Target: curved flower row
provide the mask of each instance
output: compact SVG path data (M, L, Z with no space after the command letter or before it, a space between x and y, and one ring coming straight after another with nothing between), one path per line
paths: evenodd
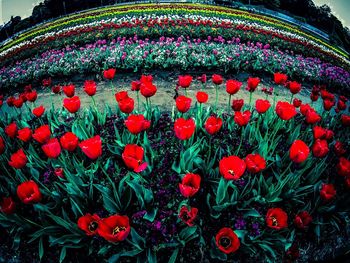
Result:
M64 30L68 27L81 27L82 25L99 22L103 24L105 20L109 20L122 15L122 16L135 15L139 16L144 13L156 11L157 16L164 16L164 12L168 11L169 6L163 5L161 7L145 5L145 6L135 6L136 11L132 9L120 7L115 9L111 7L111 9L103 9L106 11L98 11L96 15L94 10L88 17L86 13L83 17L79 16L74 20L75 16L69 17L72 18L49 23L40 30L35 28L32 33L27 32L15 40L4 45L0 50L2 55L10 51L26 45L35 39L39 38L43 35L49 36L53 34L53 32ZM200 9L199 7L186 9L181 5L179 6L175 5L171 12L176 13L194 13L191 11L195 10L194 16L198 12L201 16L208 17L212 16L227 20L233 20L233 24L242 23L244 24L251 23L253 28L259 29L259 26L270 28L281 31L281 35L292 34L293 38L300 38L305 43L309 43L314 46L346 61L345 57L347 56L330 45L323 42L318 39L307 34L290 26L287 26L277 20L257 15L247 13L242 11L232 10L228 9L227 13L225 12L222 13L222 8L217 9L220 11L213 11L209 8ZM143 13L138 13L137 9L141 9ZM29 37L32 40L28 40Z
M180 37L178 39L161 37L159 41L140 40L135 38L119 38L108 43L104 40L84 47L69 47L63 50L55 50L46 52L39 57L25 60L12 67L6 67L1 69L0 81L4 88L29 83L34 79L43 78L47 76L57 76L62 75L67 76L78 73L98 72L102 69L98 65L130 69L151 68L155 67L166 68L178 67L184 69L195 67L202 67L207 68L218 67L225 70L236 69L251 69L269 72L282 71L294 77L306 78L310 81L326 81L346 87L350 85L349 72L327 63L322 63L319 59L305 58L301 56L295 56L289 53L271 49L266 45L259 43L240 44L236 38L225 40L219 37L214 39L210 38L202 40L198 39L193 40ZM226 41L227 45L221 45L222 41Z

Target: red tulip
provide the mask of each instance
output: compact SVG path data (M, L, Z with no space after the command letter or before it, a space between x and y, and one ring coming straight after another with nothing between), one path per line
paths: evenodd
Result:
M110 242L119 242L125 240L129 234L131 230L129 222L129 218L127 216L115 215L114 215L107 218L105 218L100 221L99 222L97 232L98 230L98 234L106 240Z
M274 73L274 80L275 84L279 85L283 85L287 82L288 76L285 74L284 74L277 72L278 73Z
M129 98L128 93L127 91L119 91L121 92L117 92L115 95L115 98L118 103L125 99Z
M33 114L34 115L38 118L42 116L45 111L45 109L41 104L41 106L34 108L32 112Z
M99 225L100 217L96 214L92 215L89 213L79 218L77 223L78 227L86 233L86 235L90 236L95 235L97 234L97 230Z
M251 112L248 110L247 110L242 113L243 112L237 111L235 112L234 119L235 123L236 123L240 126L245 126L247 125L249 121L251 116Z
M341 121L343 125L343 126L350 127L350 115L345 115L344 113L341 117Z
M42 149L47 157L51 159L55 159L60 155L61 151L61 147L59 143L57 138L52 138L45 144L41 146Z
M75 96L71 98L65 98L63 101L63 106L71 113L75 113L80 109L81 101L80 103L80 98L77 96Z
M3 154L5 151L5 143L2 137L0 135L0 154Z
M41 193L38 184L31 180L21 183L17 188L17 195L20 200L25 204L32 204L40 202L42 198L42 194Z
M267 100L260 99L256 100L255 106L258 113L261 114L265 113L270 107L271 105L269 101Z
M43 144L47 142L50 139L51 135L50 129L48 125L44 125L42 126L41 126L35 130L32 136L34 140L36 140L38 143Z
M104 78L110 80L114 79L116 73L116 69L111 69L113 68L105 70L104 69L103 74Z
M318 139L325 139L327 134L327 130L319 126L314 126L313 129L313 135L315 140Z
M333 184L322 184L322 186L320 192L320 196L322 200L327 202L335 198L336 194L336 192L335 188Z
M30 140L32 136L32 132L30 128L26 127L25 128L18 130L18 132L17 139L18 137L21 141L25 142L29 142L29 140Z
M12 197L3 197L1 201L0 202L0 212L2 212L6 214L12 214L14 213L16 209L16 205Z
M288 85L289 89L292 94L296 94L300 92L301 88L301 84L295 81L292 81L288 83Z
M295 224L297 228L302 229L306 229L312 221L312 218L310 214L306 211L301 211L303 212L298 213L295 218L294 220L294 224Z
M311 101L317 101L319 97L319 95L317 94L311 93L310 96Z
M247 90L250 92L254 92L257 87L258 86L260 82L260 78L255 78L249 77L247 81Z
M140 89L141 93L145 98L152 97L157 91L157 87L151 83L142 83Z
M96 90L97 86L95 82L96 81L90 80L86 80L84 83L84 91L88 94L86 95L93 96L96 94Z
M221 85L223 82L223 77L221 75L217 74L213 74L212 77L212 82L216 85Z
M45 87L47 87L51 85L52 83L52 82L51 78L47 78L49 79L43 79L42 81L42 85Z
M26 99L31 102L35 102L37 98L37 92L34 90L30 91L32 92L27 92L25 95Z
M266 167L266 162L264 158L261 155L257 154L248 154L246 157L245 161L246 165L248 171L252 173L258 173L265 169Z
M100 136L99 137L98 135L91 138L85 140L79 143L79 146L85 155L92 160L94 160L101 156L102 154L102 142Z
M300 140L295 140L290 148L289 155L291 160L296 163L301 163L305 161L307 159L310 152L310 151L309 147L302 141Z
M335 145L334 146L334 150L337 156L341 156L345 154L346 153L346 149L344 147L343 143L339 142L341 141L336 141ZM0 152L1 154L1 150Z
M140 90L141 82L139 81L132 81L131 86L131 90L134 91L139 91Z
M150 121L145 119L145 117L141 114L137 115L129 115L127 119L124 122L126 126L130 133L135 134L137 134L149 128L151 123Z
M337 172L340 176L349 177L350 175L350 160L347 159L343 157L340 157L337 166Z
M27 161L27 157L24 152L23 149L21 149L11 155L10 160L9 162L8 162L10 166L16 169L22 169L26 164L28 160Z
M208 94L206 92L198 91L196 94L197 101L200 103L206 103L208 100Z
M312 147L312 151L314 156L320 158L325 157L327 154L329 150L327 141L325 140L323 140L317 139L314 143Z
M13 96L9 96L11 97L8 97L6 101L9 107L11 107L15 105L13 104L15 99Z
M297 108L299 108L301 106L302 102L300 99L294 98L293 101L293 106Z
M232 108L235 112L240 111L241 111L242 108L244 104L244 100L242 99L235 99L237 100L232 100L232 106L231 106Z
M52 87L52 91L55 95L56 94L60 93L61 89L61 86L57 85Z
M176 106L179 112L185 113L186 112L190 109L191 105L192 99L182 95L181 95L176 98Z
M219 117L212 116L208 118L205 124L205 128L208 134L212 135L216 133L221 129L223 122L221 118Z
M176 120L174 124L174 129L176 137L181 140L186 140L190 138L194 134L195 128L196 127L195 124L194 120L192 118L187 120L184 119L184 118L180 118Z
M266 223L268 227L278 230L280 230L288 227L288 216L286 212L280 208L272 208L268 210L266 217Z
M225 227L220 229L215 238L217 247L218 247L220 251L226 254L234 253L235 252L239 249L240 245L240 241L238 237L232 229L227 227Z
M19 99L15 99L13 102L13 105L17 108L21 108L23 104L23 102L24 102L22 98L17 98Z
M294 106L291 104L287 102L284 102L281 101L277 102L276 108L275 110L278 116L283 120L289 120L293 118L297 113L297 112Z
M335 104L335 100L333 100L325 99L323 102L323 104L324 110L329 111Z
M347 105L346 104L344 101L340 100L338 100L337 107L339 110L346 110Z
M60 139L60 143L63 149L64 149L71 152L75 150L78 145L79 141L78 137L73 133L71 132L66 132Z
M196 218L198 211L198 209L193 207L190 207L190 210L188 210L187 206L183 205L180 210L179 215L178 217L186 224L189 226L193 226L194 224L193 222Z
M129 97L127 98L126 98L120 101L118 104L120 111L124 113L129 114L134 110L134 99L133 99Z
M300 107L300 111L302 115L306 116L306 115L310 110L315 111L309 104L302 104Z
M230 79L226 81L226 92L231 95L233 95L237 93L240 89L242 85L242 82L238 82L240 81Z
M206 74L202 74L201 76L196 79L198 80L203 84L207 82L207 78Z
M63 91L67 97L73 97L75 94L75 85L71 84L70 84L66 86L63 86Z
M16 137L17 133L17 126L15 122L12 122L12 123L5 127L5 132L7 135L9 137L13 139Z
M227 180L238 180L244 173L246 168L246 164L243 160L236 156L228 156L230 157L225 157L219 161L219 170L221 175Z
M142 75L140 79L140 82L144 84L148 83L152 83L153 81L153 76L151 75Z
M56 168L54 171L54 173L57 177L64 178L64 172L63 168Z
M187 88L189 87L191 83L193 78L191 77L193 76L187 75L181 76L181 74L178 78L178 85L182 87L183 88Z
M200 188L200 185L201 179L200 175L191 173L187 173L182 179L182 181L183 182L179 183L179 188L182 195L186 198L187 198L191 197L197 193Z
M320 121L321 120L321 116L318 114L317 113L317 112L313 110L308 110L310 111L307 111L306 115L306 119L305 119L308 124L314 124Z
M345 178L345 187L348 189L350 189L350 176L349 176Z
M141 172L147 168L148 164L145 162L143 162L144 150L142 147L135 144L127 144L124 149L123 153L122 154L122 158L126 166L131 169L135 172Z

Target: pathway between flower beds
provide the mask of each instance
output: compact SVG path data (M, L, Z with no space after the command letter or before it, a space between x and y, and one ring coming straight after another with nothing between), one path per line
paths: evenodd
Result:
M141 73L117 73L113 82L113 90L110 82L103 80L99 81L100 77L88 76L89 77L76 76L68 82L62 79L53 79L53 85L65 85L71 83L76 86L75 95L79 96L81 101L81 108L86 108L92 105L92 100L83 90L84 80L93 79L97 82L97 91L94 98L98 107L102 109L106 104L111 106L114 111L113 105L117 105L114 94L119 91L123 90L128 91L130 97L135 98L135 107L137 107L136 92L131 92L131 82L140 78ZM175 104L174 100L176 85L180 73L176 72L159 71L146 74L153 75L153 82L157 87L157 93L152 98L152 105L159 106L161 111L171 111ZM268 99L272 102L275 95L266 95L261 89L273 87L273 92L276 96L275 101L290 101L291 94L288 88L277 86L273 83L273 76L269 77L262 77L259 85L256 91L252 95L252 102L259 98ZM53 94L50 88L34 87L38 92L38 98L35 103L36 106L42 105L49 109L52 99L55 109L63 105L63 99L66 97L64 93L58 94ZM192 105L195 104L197 91L204 91L208 93L209 97L209 105L213 106L215 101L215 88L211 80L211 72L207 76L207 82L204 87L199 81L195 80L187 90L187 96L192 98ZM233 99L243 99L245 104L248 104L250 93L245 89L248 77L252 76L247 73L242 73L238 75L223 75L224 79L235 79L241 81L243 84L239 92L233 96ZM223 83L219 89L219 94L218 107L226 110L228 106L228 94ZM301 99L303 103L310 103L310 92L312 87L308 86L303 86L301 91L293 97ZM195 77L201 76L201 72L186 72L186 74L190 74ZM185 91L180 86L177 91L181 96ZM322 105L317 102L314 103L315 110ZM140 94L140 105L146 101ZM3 110L8 111L7 105L4 104Z

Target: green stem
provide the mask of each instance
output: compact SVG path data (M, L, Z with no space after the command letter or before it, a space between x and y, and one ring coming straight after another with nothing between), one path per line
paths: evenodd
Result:
M229 95L228 108L228 112L230 112L231 104L231 94Z
M215 102L215 108L214 109L215 113L216 113L218 101L218 85L216 85L215 88L216 95Z
M139 114L140 111L140 104L139 91L136 91L137 95L137 110Z

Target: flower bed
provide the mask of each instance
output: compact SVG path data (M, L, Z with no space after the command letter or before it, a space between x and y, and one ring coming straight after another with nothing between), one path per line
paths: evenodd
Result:
M12 67L7 67L0 70L0 82L4 88L28 84L34 79L39 79L49 76L69 76L80 73L100 72L103 68L114 67L135 70L161 68L169 69L175 67L185 70L191 68L221 69L225 71L242 71L247 70L270 73L278 71L285 72L294 78L316 83L323 82L336 87L350 87L350 77L348 72L340 68L313 58L306 58L299 55L295 55L291 52L284 52L272 49L268 45L260 43L241 44L238 38L226 39L222 37L201 39L193 39L182 37L176 38L168 38L162 37L156 41L138 39L136 36L128 39L120 37L110 42L103 40L81 47L72 46L61 50L52 50L30 59L25 60Z
M178 76L178 94L173 113L161 112L151 104L158 97L152 76L143 76L131 83L131 91L119 91L115 93L116 105L106 105L102 111L97 110L94 98L99 84L91 80L84 83L84 90L91 99L91 108L80 110L80 98L76 96L74 85L57 86L47 78L41 83L55 94L62 92L67 96L62 100L63 109L46 108L35 104L37 93L30 85L19 96L6 98L6 105L14 108L10 114L2 114L0 125L0 165L2 173L0 177L0 225L10 233L17 248L29 243L38 250L38 258L47 259L51 247L60 251L59 259L77 260L73 252L79 249L80 258L86 255L113 263L127 256L133 261L165 262L208 260L276 260L297 258L299 246L308 242L320 242L346 228L349 211L350 166L349 153L350 118L347 99L342 95L337 98L322 86L314 86L311 95L311 101L322 100L324 109L316 110L310 105L292 97L301 90L301 84L288 79L286 74L276 73L273 78L276 85L286 86L291 91L291 102L260 99L254 104L239 100L239 90L245 88L252 94L259 88L260 78L249 77L246 87L236 80L223 80L222 76L214 74L210 80L218 90L226 88L230 109L217 109L218 97L208 99L206 92L207 76ZM187 97L187 87L197 87L196 102ZM115 78L115 69L103 71L103 77L108 80ZM137 92L137 101L128 96L128 92ZM265 88L266 97L274 96L272 91ZM142 96L146 102L141 105Z
M349 65L348 56L341 51L313 36L309 35L293 26L271 18L232 9L197 5L136 5L132 6L111 7L85 12L39 26L22 34L16 39L4 44L0 49L0 57L4 63L31 56L33 53L54 47L60 48L68 43L74 43L79 42L84 43L94 41L101 36L112 38L118 36L128 36L136 34L151 37L188 35L192 37L202 37L210 35L216 36L220 35L228 37L236 36L243 40L258 41L268 40L271 46L283 49L290 49L303 55L314 56L337 63Z

